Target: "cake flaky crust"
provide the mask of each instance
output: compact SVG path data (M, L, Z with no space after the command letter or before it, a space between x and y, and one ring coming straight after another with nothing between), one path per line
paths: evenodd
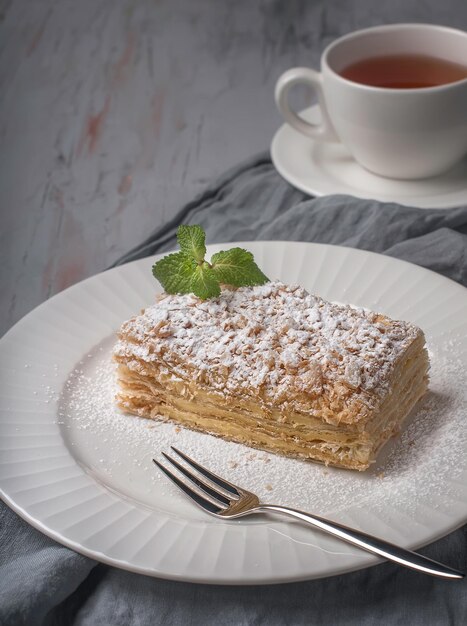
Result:
M120 389L117 400L122 408L132 413L151 418L169 418L182 425L255 447L290 456L358 470L366 470L382 445L400 428L400 424L426 390L429 363L423 332L414 325L361 309L331 303L308 293L301 287L272 282L260 287L223 290L219 298L203 301L191 295L159 295L156 303L122 325L115 351Z

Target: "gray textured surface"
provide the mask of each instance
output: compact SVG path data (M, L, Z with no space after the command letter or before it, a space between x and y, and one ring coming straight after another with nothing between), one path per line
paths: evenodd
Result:
M467 28L467 4L462 0L397 0L382 4L368 0L229 2L214 0L120 0L0 0L0 288L1 292L0 333L44 299L76 281L101 270L175 214L178 208L204 187L207 181L238 161L267 147L280 120L272 101L273 84L281 72L292 64L317 64L321 49L332 39L355 28L395 21L426 21ZM465 587L422 577L385 565L337 579L276 587L237 589L177 584L131 575L95 563L55 544L23 522L4 506L0 508L1 551L0 602L4 624L39 624L47 613L49 624L247 624L313 624L346 625L401 624L466 624ZM433 247L449 242L444 254L438 255L438 270L465 282L465 213L459 213L460 221L425 225L422 242L414 237L412 248L396 237L392 251L396 256L408 254L417 262L433 262ZM428 555L465 568L466 534L460 531L426 549ZM222 238L245 237L245 232L286 235L281 217L269 228L251 213ZM365 245L365 222L356 220L355 245ZM304 238L299 219L287 233ZM291 191L283 182L284 195Z
M271 138L280 121L272 100L274 82L283 70L297 63L317 66L321 49L338 35L364 26L397 21L426 21L467 28L467 3L463 0L394 0L384 3L361 0L274 0L230 2L215 0L1 0L0 5L0 134L1 290L0 334L41 301L75 282L103 269L172 215L212 178L242 159L268 147ZM303 93L298 101L305 105Z

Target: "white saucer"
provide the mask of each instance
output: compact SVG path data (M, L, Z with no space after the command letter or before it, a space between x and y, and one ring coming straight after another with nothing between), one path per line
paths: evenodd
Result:
M271 144L271 155L273 163L279 173L291 184L302 191L311 195L320 196L331 194L346 194L386 202L393 202L420 208L449 208L467 204L467 158L446 174L430 179L411 181L388 179L375 175L361 167L342 144L318 142L301 134L285 123L276 133ZM319 122L319 107L315 105L300 113L305 120L312 122Z

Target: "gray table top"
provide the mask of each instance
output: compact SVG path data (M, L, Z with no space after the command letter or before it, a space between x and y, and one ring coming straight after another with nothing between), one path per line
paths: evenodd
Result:
M5 0L0 3L0 131L1 291L0 334L42 301L70 285L101 270L172 215L213 177L237 162L267 147L281 120L272 100L274 83L282 71L295 64L318 67L320 52L331 40L351 30L387 22L433 22L467 29L467 3L463 0L393 0L390 4L365 0L301 1L276 0L224 2L216 0L100 0ZM305 94L299 94L296 103L306 105Z

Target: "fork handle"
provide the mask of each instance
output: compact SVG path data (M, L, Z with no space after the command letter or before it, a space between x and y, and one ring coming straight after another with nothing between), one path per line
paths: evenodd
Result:
M466 575L462 572L444 565L414 552L399 547L393 544L362 532L317 516L284 506L264 504L254 508L256 512L270 512L284 514L301 520L319 529L360 548L411 569L445 579L461 579Z

